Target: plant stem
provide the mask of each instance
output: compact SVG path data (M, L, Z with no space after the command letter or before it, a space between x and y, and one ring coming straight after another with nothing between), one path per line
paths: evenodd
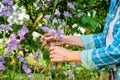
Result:
M3 33L3 45L2 56L4 54L5 46L4 48L5 43L6 31L6 17L4 18L5 20L5 27Z

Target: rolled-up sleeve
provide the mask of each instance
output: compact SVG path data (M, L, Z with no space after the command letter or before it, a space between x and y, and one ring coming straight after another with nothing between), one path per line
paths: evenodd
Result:
M106 47L105 47L94 49L83 50L80 54L80 57L82 62L86 68L91 69L98 69L106 66L107 65L111 65L120 63L120 31L118 31L115 37L113 42L109 45Z
M83 46L84 44L85 49L91 49L96 48L105 47L105 34L103 33L99 33L101 34L97 34L91 35L93 34L89 35L82 35L80 36L82 40Z

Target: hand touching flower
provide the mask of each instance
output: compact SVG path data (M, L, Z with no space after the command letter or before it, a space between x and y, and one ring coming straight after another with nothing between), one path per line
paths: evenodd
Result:
M62 47L56 46L54 47L50 47L49 51L50 53L50 60L53 62L63 62L67 61L76 62L81 62L79 54L81 53L78 51L71 51L64 48Z

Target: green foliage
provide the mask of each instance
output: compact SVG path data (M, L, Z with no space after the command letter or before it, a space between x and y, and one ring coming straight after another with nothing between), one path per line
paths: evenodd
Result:
M86 69L80 64L76 67L71 66L75 63L73 63L69 62L61 64L63 66L59 69L53 69L53 64L56 68L58 64L56 62L55 64L50 62L48 49L50 48L45 46L44 45L40 40L40 37L34 39L32 35L33 32L37 32L41 35L46 34L41 30L41 26L39 26L39 24L42 24L42 26L47 25L52 28L56 29L56 27L51 24L50 21L53 21L51 20L55 17L59 18L56 15L54 15L55 9L59 9L62 14L64 11L70 11L68 12L72 13L72 18L65 18L63 14L60 15L59 19L63 21L66 21L67 25L63 27L66 35L74 35L75 33L80 34L89 34L98 33L102 31L105 23L105 18L107 14L109 5L109 0L51 0L51 1L50 5L47 0L14 0L14 3L18 3L19 7L23 7L26 9L26 13L30 16L30 20L24 24L29 30L29 32L25 37L27 38L20 43L23 47L23 54L25 57L26 53L31 53L38 52L39 54L39 59L35 61L38 63L39 67L37 67L37 71L33 69L32 69L34 73L35 76L34 76L33 80L57 80L69 80L67 72L67 70L72 70L72 72L74 75L74 76L73 80L95 80L100 79L101 72L99 70L94 73L93 72ZM9 66L7 75L5 71L3 74L0 74L0 76L5 77L6 77L6 80L10 80L13 79L18 80L22 80L26 78L26 75L20 70L21 68L20 63L12 64L11 63L14 59L17 63L18 62L14 57L16 56L11 56L6 60L10 63L6 64L4 64ZM9 34L6 35L6 38L9 38L10 34L15 33L17 33L18 29L19 31L23 25L13 24L12 27L13 31L10 31ZM69 1L75 4L76 10L73 10L67 7L67 2L69 2ZM63 46L71 50L83 50L83 49L78 47L72 46ZM44 17L47 13L53 17L48 21L46 21ZM7 21L5 19L5 18L0 16L0 24L2 24ZM40 8L36 8L35 3L37 6L40 2L44 2L44 5ZM26 58L31 64L34 60L28 57L29 58ZM82 31L78 29L81 28L85 28L85 33L82 33ZM0 33L0 38L3 38L3 32ZM17 49L13 54L18 54L19 51ZM0 44L0 52L2 52L3 45L2 47ZM8 75L12 72L13 73L10 79ZM77 24L76 28L72 26L75 24ZM19 73L19 75L16 74L18 73L14 73L13 71L15 71ZM106 73L105 70L102 70L103 73ZM35 62L34 66L36 64ZM3 76L4 73L5 76ZM4 79L2 78L1 78L2 80ZM101 79L101 80L105 80L103 79ZM12 77L15 76L17 77Z

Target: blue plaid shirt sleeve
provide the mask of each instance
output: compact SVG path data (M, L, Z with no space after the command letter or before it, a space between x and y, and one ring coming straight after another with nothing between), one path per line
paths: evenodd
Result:
M86 49L90 49L104 47L105 45L105 34L103 33L99 33L101 34L96 34L92 35L94 34L86 35L81 35L82 42L85 48Z
M99 68L103 67L107 65L111 65L120 63L120 28L116 35L113 42L109 45L107 47L97 48L99 49L94 49L92 53L92 59L95 65Z
M92 49L84 50L80 53L80 57L83 64L86 68L92 70L101 68L106 66L120 63L120 30L119 30L116 35L114 40L110 45L106 47L96 48Z

